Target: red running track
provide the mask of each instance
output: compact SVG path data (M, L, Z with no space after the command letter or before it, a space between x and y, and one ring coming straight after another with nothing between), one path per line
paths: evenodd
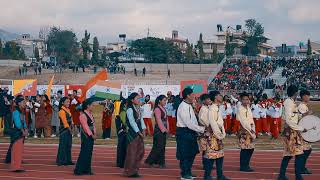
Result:
M56 154L57 150L57 145L38 145L26 144L24 152L24 162L23 166L28 171L24 173L15 173L9 172L9 165L3 163L8 146L8 144L0 144L0 179L33 180L69 179L79 180L86 179L98 180L107 179L115 180L128 179L121 176L123 169L115 167L116 153L116 148L109 146L94 146L93 165L94 176L73 176L73 167L59 167L55 165ZM228 150L225 152L224 171L225 175L233 179L247 180L248 179L276 179L277 176L282 155L282 151L255 151L250 166L256 170L252 173L245 173L239 172L239 150ZM179 169L179 164L175 157L175 148L167 148L166 157L167 169L149 168L141 168L140 173L143 177L139 179L150 179L154 180L167 179L179 179L180 170ZM305 180L320 180L320 152L313 152L308 162L308 166L313 172L313 174L304 176ZM193 166L193 174L197 175L198 179L202 179L203 173L200 154L198 155ZM287 175L290 179L294 179L294 172L293 165L294 161L292 160L289 165ZM73 145L73 160L76 161L79 151L79 146ZM151 148L147 148L145 157L147 156ZM213 170L213 177L217 173Z

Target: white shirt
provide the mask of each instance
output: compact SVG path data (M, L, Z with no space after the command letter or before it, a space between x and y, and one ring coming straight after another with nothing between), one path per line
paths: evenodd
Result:
M167 103L165 107L167 112L167 116L172 116L173 106L173 104L171 103Z
M260 111L261 109L260 116L262 118L266 118L267 114L267 110L266 107L261 106L261 107Z
M148 104L144 104L142 107L143 111L142 114L143 118L152 118L152 108L150 103L146 103Z
M253 117L253 118L258 119L260 119L261 107L259 104L252 104L251 106Z
M276 105L271 106L273 107L273 112L271 117L274 118L280 118L282 115L282 105L279 107Z
M221 104L219 107L220 114L221 114L223 119L226 119L227 113L227 111L224 104Z
M177 127L182 127L180 128L186 127L194 131L201 133L203 133L205 128L201 126L199 126L197 119L194 112L193 107L189 104L183 101L179 106L177 112Z

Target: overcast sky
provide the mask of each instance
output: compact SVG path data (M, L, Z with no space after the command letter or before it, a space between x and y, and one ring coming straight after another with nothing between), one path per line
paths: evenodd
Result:
M108 42L117 41L119 33L126 33L129 39L140 38L146 36L148 27L150 28L150 35L160 37L170 36L173 29L178 30L181 37L190 39L193 43L198 38L201 31L205 39L212 39L216 31L216 24L222 24L224 27L229 25L244 24L244 20L251 18L255 18L265 26L265 34L270 38L273 45L277 45L283 42L298 44L301 41L305 41L309 38L315 41L320 41L320 0L0 0L1 7L0 14L0 28L9 31L19 33L30 33L37 36L40 27L56 25L68 29L72 29L77 33L78 39L82 38L84 30L87 29L93 36L97 36L102 45Z

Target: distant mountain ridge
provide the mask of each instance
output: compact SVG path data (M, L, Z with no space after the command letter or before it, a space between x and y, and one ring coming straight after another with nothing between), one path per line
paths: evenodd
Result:
M4 41L9 41L14 40L19 37L19 35L14 33L8 32L2 29L0 29L0 39Z

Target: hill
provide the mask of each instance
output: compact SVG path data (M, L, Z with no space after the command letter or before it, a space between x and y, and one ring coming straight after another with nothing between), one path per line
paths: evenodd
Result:
M14 33L8 32L2 29L0 29L0 39L4 41L10 41L16 39L19 35Z

